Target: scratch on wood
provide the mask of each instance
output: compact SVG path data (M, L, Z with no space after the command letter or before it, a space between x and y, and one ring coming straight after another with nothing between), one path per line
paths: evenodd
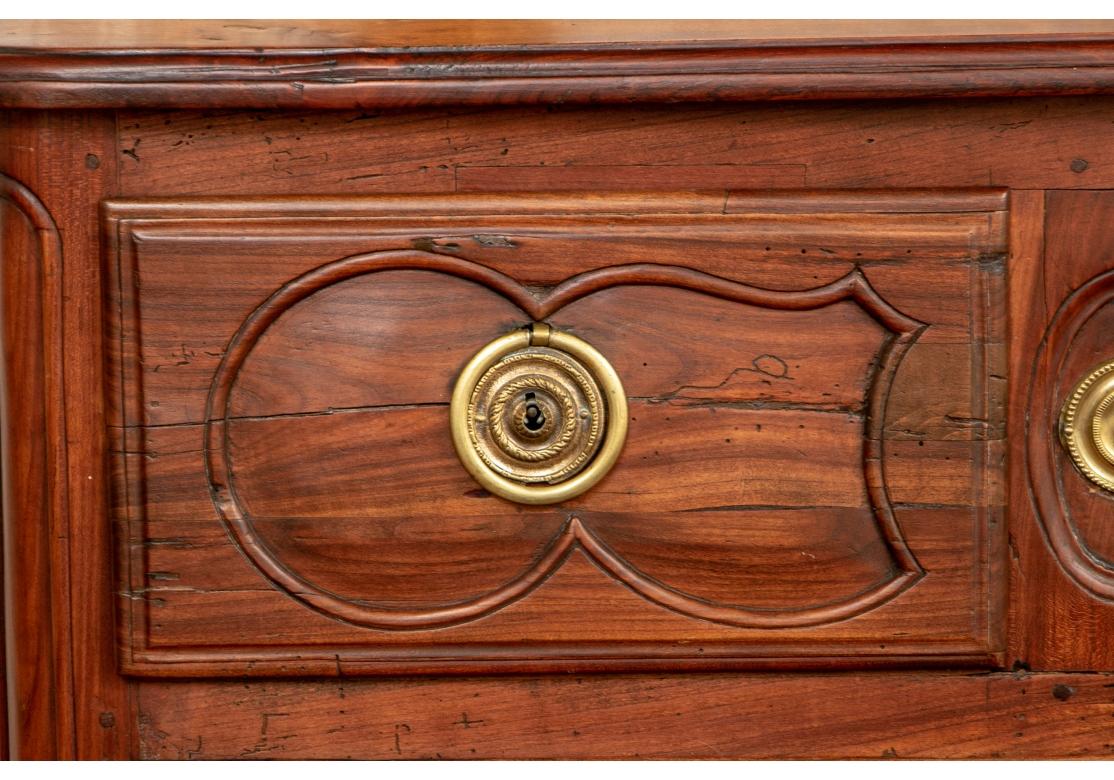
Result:
M466 712L462 712L460 719L454 722L455 725L458 725L465 729L470 729L475 727L484 725L486 721L482 719L470 719Z
M138 147L141 142L141 138L134 138L133 144L130 148L122 149L122 154L132 158L139 163L140 159L138 153Z
M394 750L397 755L402 755L401 740L402 735L412 733L411 727L406 723L395 724L394 731Z

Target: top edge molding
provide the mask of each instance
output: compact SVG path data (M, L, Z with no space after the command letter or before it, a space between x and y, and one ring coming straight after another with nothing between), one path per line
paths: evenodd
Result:
M120 22L115 33L100 22L0 22L0 108L165 108L336 109L454 105L483 105L1043 96L1114 93L1114 22L286 22Z

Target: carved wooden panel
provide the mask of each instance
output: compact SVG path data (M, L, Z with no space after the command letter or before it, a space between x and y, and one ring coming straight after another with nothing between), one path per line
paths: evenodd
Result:
M317 199L127 201L108 204L110 430L119 544L121 663L129 673L158 675L345 674L389 671L928 663L984 665L1000 662L1002 627L1005 195L992 191L759 194L435 196ZM456 459L449 434L448 399L456 374L475 351L497 335L539 319L588 340L617 368L629 395L630 433L619 463L597 487L561 505L529 508L494 497L475 484Z
M1014 405L1024 411L1014 417L1011 439L1017 469L1012 480L1014 496L1029 498L1016 501L1012 608L1016 632L1013 651L1019 664L1035 669L1065 668L1114 669L1114 646L1109 628L1114 611L1114 494L1088 479L1074 464L1058 433L1060 412L1078 384L1099 366L1114 359L1110 333L1114 332L1114 234L1109 227L1114 216L1114 192L1051 192L1030 194L1024 209L1026 229L1018 243L1030 245L1016 264L1011 303L1017 335L1012 347L1017 382Z
M0 467L2 494L0 517L0 581L7 590L16 584L24 590L17 599L12 591L0 601L0 639L4 661L0 666L0 712L0 756L6 757L10 742L34 756L54 754L69 723L53 715L54 702L68 687L69 672L59 655L64 644L58 627L50 622L51 610L65 581L56 573L68 563L62 551L50 546L52 540L64 535L66 507L58 486L65 476L65 420L60 408L62 351L61 336L63 242L54 217L36 193L12 177L0 173L0 337L5 345L0 356ZM29 549L40 554L27 556Z

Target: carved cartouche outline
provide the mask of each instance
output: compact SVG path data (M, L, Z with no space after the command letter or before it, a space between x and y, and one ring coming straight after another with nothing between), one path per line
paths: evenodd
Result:
M1064 471L1057 462L1059 416L1063 400L1056 397L1056 388L1075 336L1102 307L1114 300L1114 270L1092 278L1066 298L1057 311L1044 335L1033 365L1030 385L1031 391L1026 419L1026 457L1031 495L1042 532L1060 566L1082 588L1099 598L1114 601L1114 566L1090 549L1074 525L1064 492ZM1077 478L1073 468L1068 468L1071 478Z
M559 568L575 548L581 550L610 575L646 599L683 615L738 627L759 628L805 627L846 619L875 608L912 586L925 574L904 540L890 503L883 475L882 433L887 392L905 352L927 326L899 312L883 299L857 268L833 283L802 291L777 291L751 286L683 267L651 264L629 264L598 269L571 277L538 298L510 276L470 261L416 250L394 250L351 256L314 269L278 289L247 318L232 339L213 378L206 406L203 448L212 499L231 536L261 573L279 588L319 612L359 626L378 629L433 629L478 619L521 599ZM848 598L805 608L772 610L717 604L682 593L649 577L615 554L576 517L569 521L528 570L499 588L466 601L429 609L410 610L386 609L367 602L347 599L321 588L286 567L257 532L237 497L229 452L228 432L232 389L238 373L259 338L284 312L319 290L350 278L391 270L427 270L482 284L514 303L536 322L578 299L616 286L664 286L689 290L748 305L792 311L813 310L850 299L888 331L868 387L863 459L865 484L876 522L895 567L894 575Z

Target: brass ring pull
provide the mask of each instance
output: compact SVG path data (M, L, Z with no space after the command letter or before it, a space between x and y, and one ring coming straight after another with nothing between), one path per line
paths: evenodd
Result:
M1114 360L1098 367L1079 383L1066 402L1061 414L1060 427L1061 440L1081 473L1094 483L1114 493Z
M595 485L614 465L625 441L628 425L627 401L621 381L610 363L590 344L570 334L554 330L543 322L498 337L476 353L459 375L451 398L450 421L454 447L464 467L485 489L504 498L524 504L554 504L579 495Z

